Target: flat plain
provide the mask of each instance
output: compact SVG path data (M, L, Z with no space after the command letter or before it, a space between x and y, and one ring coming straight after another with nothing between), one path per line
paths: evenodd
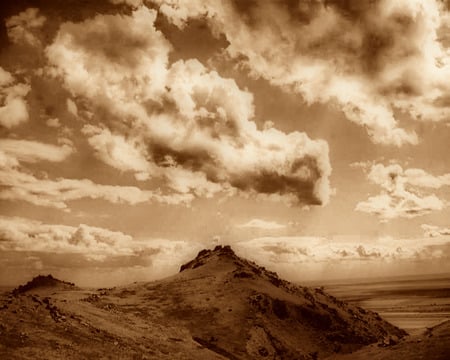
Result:
M379 313L382 318L412 334L419 334L428 328L433 327L445 321L450 319L450 274L440 274L436 275L424 275L420 277L403 277L381 278L347 281L343 280L325 283L324 289L329 293L345 301Z

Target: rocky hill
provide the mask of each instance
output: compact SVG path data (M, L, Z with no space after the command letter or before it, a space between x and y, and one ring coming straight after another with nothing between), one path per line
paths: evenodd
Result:
M39 288L28 286L26 291L14 291L3 296L0 305L0 358L17 359L90 359L94 358L123 359L318 359L341 356L373 344L378 350L403 345L406 333L380 318L378 314L347 304L321 290L298 286L281 279L275 273L239 257L227 246L219 246L212 250L203 250L191 261L181 266L180 273L162 280L148 283L135 283L128 286L91 291L69 286Z
M12 291L13 294L16 295L30 291L39 289L44 288L52 287L53 288L57 287L64 288L74 288L76 284L56 279L50 274L46 276L40 275L35 277L24 285L21 285L17 288Z

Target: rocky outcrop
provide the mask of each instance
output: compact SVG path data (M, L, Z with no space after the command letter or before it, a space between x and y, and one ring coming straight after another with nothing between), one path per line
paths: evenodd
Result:
M54 287L58 286L74 288L76 284L56 279L50 274L46 276L42 275L38 275L24 285L21 285L12 291L13 294L16 295L27 292L34 289L46 287Z

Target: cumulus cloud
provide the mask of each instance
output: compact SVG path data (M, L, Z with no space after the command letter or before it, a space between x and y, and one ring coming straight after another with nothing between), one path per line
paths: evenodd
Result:
M368 174L368 179L374 184L378 185L382 190L380 194L370 197L366 200L357 204L356 210L372 214L379 216L381 221L387 221L398 217L411 218L427 214L433 211L443 210L447 205L446 201L441 199L433 193L425 193L429 189L438 189L444 186L450 186L450 174L446 174L437 176L430 174L421 169L404 169L398 164L391 164L386 166L382 164L373 164Z
M25 99L30 90L30 86L24 83L15 83L14 78L11 74L0 67L0 125L1 125L7 128L11 128L27 121L29 118L27 107L27 103Z
M267 263L288 263L292 264L307 263L321 263L357 261L394 262L400 260L409 260L413 261L418 259L425 260L439 259L445 256L450 257L450 240L437 238L432 240L420 238L412 239L395 239L388 237L376 239L369 242L337 241L319 237L264 237L238 242L235 246L238 251Z
M76 117L78 116L78 109L76 103L72 100L68 98L66 103L67 105L67 109L69 113Z
M154 26L156 12L143 6L129 16L117 15L99 15L82 23L64 23L53 42L46 51L54 75L61 77L68 90L75 96L86 99L91 111L107 112L111 119L107 126L90 124L84 127L83 131L99 159L120 170L133 172L138 179L143 180L155 177L164 179L168 189L184 194L190 193L199 196L211 196L220 191L248 195L261 195L284 200L293 204L326 204L330 195L329 178L331 171L328 155L328 144L323 141L310 139L305 133L295 132L286 134L270 126L260 131L254 121L253 95L247 91L240 89L234 80L221 77L217 72L209 70L196 59L181 60L169 65L170 44Z
M2 239L0 246L0 251L13 251L18 252L23 251L39 253L70 254L81 254L85 259L97 262L107 262L111 265L119 266L118 258L125 258L130 265L143 265L157 262L159 267L163 265L159 262L167 260L170 255L174 260L184 256L189 252L188 247L191 245L194 251L198 249L198 244L188 244L184 241L174 241L163 239L136 239L129 235L124 233L103 228L90 226L83 224L76 226L49 224L26 218L0 216L0 235Z
M53 128L59 128L61 125L61 123L59 119L57 118L51 118L46 121L46 125Z
M24 140L2 139L0 145L0 199L13 201L22 200L38 206L45 206L70 211L67 202L85 198L106 200L112 203L118 203L135 204L154 201L169 204L189 203L192 199L192 194L163 194L159 191L143 190L134 186L125 186L98 184L88 179L71 179L63 178L49 179L47 173L41 173L37 176L22 166L22 162L34 163L38 161L44 161L60 162L66 159L73 151L72 147L68 145L59 146Z
M143 144L138 141L134 141L126 138L120 134L118 135L112 134L110 130L106 128L102 128L91 125L85 125L81 131L88 136L88 141L94 150L97 157L105 163L113 167L123 171L133 171L139 179L144 180L149 177L150 165L146 158L147 156L145 148L143 148Z
M435 225L422 224L421 227L424 232L424 236L429 237L431 237L450 236L450 228L444 227L435 226Z
M154 201L169 204L174 204L187 203L192 200L192 196L188 194L162 194L158 191L143 190L134 186L125 186L98 184L88 179L76 179L58 178L54 180L39 178L33 175L14 169L0 169L0 184L4 187L0 192L0 199L14 201L20 200L28 202L38 206L43 206L69 210L67 202L84 198L97 199L108 201L112 203L123 203L133 205L140 203Z
M29 8L24 11L16 15L6 19L5 23L7 31L8 36L11 42L19 44L27 44L33 46L40 46L41 42L34 32L42 27L46 20L45 16L39 14L39 9L35 8Z
M239 228L252 228L266 230L275 230L284 229L286 226L282 224L278 223L274 221L268 221L260 219L251 219L246 223L238 225L236 226Z
M61 162L74 152L73 147L67 143L60 146L29 140L7 139L0 139L0 152L3 152L7 156L12 157L20 161L31 163L34 163L38 161L42 161Z
M329 103L337 105L345 114L348 119L366 128L375 143L401 145L407 143L415 144L418 140L416 132L400 127L397 113L402 112L417 120L426 121L448 121L450 110L448 104L450 89L447 80L450 70L450 58L445 35L450 23L447 9L442 1L401 0L394 3L386 0L376 1L270 1L248 2L213 0L206 1L152 0L172 23L181 28L191 19L205 20L214 35L224 35L229 44L226 49L226 54L248 68L251 75L264 78L272 84L297 93L310 103Z

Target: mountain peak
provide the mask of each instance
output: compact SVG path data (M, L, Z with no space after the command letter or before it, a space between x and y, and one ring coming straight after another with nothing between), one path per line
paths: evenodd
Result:
M180 272L189 269L194 269L205 264L211 260L212 258L229 259L235 260L239 259L239 258L232 249L230 245L218 245L212 250L208 249L204 249L200 251L194 259L184 264L180 268Z

